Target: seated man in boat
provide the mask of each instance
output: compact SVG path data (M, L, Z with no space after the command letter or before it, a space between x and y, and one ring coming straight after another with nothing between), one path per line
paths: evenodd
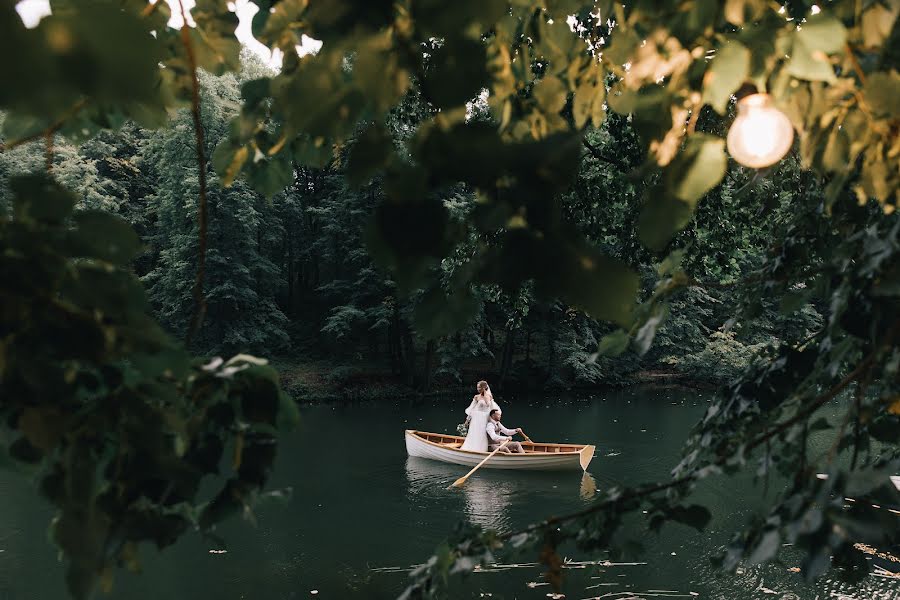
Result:
M500 421L502 414L501 410L497 409L492 409L489 414L486 430L488 438L488 451L494 451L505 441L517 433L521 433L521 428L511 429L504 427ZM499 451L509 453L525 453L522 445L518 442L511 441Z

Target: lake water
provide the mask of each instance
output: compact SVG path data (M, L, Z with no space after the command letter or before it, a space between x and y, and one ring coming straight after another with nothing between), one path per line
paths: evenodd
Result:
M302 425L283 440L272 486L293 486L294 495L287 507L271 505L256 511L256 524L235 518L217 531L229 543L225 553L198 535L190 535L162 553L149 546L142 548L143 574L117 573L111 598L133 600L271 600L317 598L393 599L404 589L407 568L428 558L439 542L462 520L508 532L555 514L562 514L585 507L598 492L610 487L664 479L679 459L681 441L705 409L709 394L646 390L561 398L500 398L506 426L521 427L536 441L580 442L598 445L586 479L579 473L521 473L505 471L478 471L461 490L445 489L467 469L405 456L404 428L451 432L464 417L465 398L457 406L405 403L340 407L321 406L302 409ZM788 569L800 563L787 547L781 564L750 568L731 576L711 568L708 559L762 504L762 489L750 479L718 479L706 484L697 497L713 509L713 520L703 534L679 525L666 526L660 535L649 533L639 515L629 522L626 534L641 541L647 551L625 564L590 565L575 564L606 559L606 555L572 555L563 590L567 598L617 600L669 598L732 600L900 600L900 580L871 576L861 584L849 585L828 577L810 585ZM36 499L31 485L19 475L0 471L0 600L64 600L63 567L46 535L51 510ZM531 555L522 555L512 562L453 581L450 598L535 599L553 597Z

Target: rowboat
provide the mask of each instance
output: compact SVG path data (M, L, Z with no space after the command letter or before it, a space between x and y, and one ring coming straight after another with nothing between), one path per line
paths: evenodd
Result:
M526 470L586 470L593 457L595 449L594 445L527 442L521 442L525 453L498 453L491 460L484 464L483 468ZM482 461L489 453L460 449L465 437L412 430L405 430L406 447L409 456L425 458L448 463L472 467Z

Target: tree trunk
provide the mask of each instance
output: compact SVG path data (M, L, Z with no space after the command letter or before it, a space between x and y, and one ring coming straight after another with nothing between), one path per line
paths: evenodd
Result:
M498 382L498 389L502 390L506 378L512 365L515 341L515 329L507 328L503 350L503 354L501 359L500 370Z
M553 309L552 306L548 312L547 323L548 336L547 334L548 348L547 371L547 380L552 379L554 373L556 368L556 329L554 325L554 318Z
M400 329L398 306L395 301L391 322L388 333L388 344L392 375L396 376L400 374L400 368L402 359L401 354L399 329Z
M415 383L415 346L411 329L407 324L403 324L403 330L402 337L404 373L407 385L413 387Z
M284 241L287 251L287 295L286 300L287 314L292 317L296 315L294 303L295 299L294 293L296 284L295 280L296 276L294 269L295 267L294 262L293 245L289 237L288 228L285 228Z
M435 340L428 340L425 351L423 384L422 388L423 392L429 392L432 384L432 367L435 351Z

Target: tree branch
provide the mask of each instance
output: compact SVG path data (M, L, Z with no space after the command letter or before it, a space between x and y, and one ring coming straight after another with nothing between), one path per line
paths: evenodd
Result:
M197 65L193 47L190 37L190 29L183 0L179 0L179 5L183 21L181 32L181 37L186 53L192 80L191 110L196 138L196 149L199 171L198 238L198 248L197 271L193 291L195 306L187 331L185 344L189 346L194 335L200 328L206 312L206 303L203 291L205 275L205 264L207 245L207 189L206 166L204 132L201 119L200 96L200 86L197 71Z
M30 142L48 138L57 133L65 123L83 109L87 103L87 99L83 98L77 102L56 121L43 130L13 141L7 144L0 143L0 152L8 151Z
M850 60L854 70L862 85L864 86L866 83L866 77L864 72L854 53L852 48L849 44L845 44L845 51Z
M745 447L748 451L766 443L792 426L806 419L825 404L843 391L853 382L868 371L881 349L890 343L900 326L900 321L897 321L885 337L883 342L865 358L847 375L839 382L805 406L792 417L773 428L767 428L765 432L748 443ZM607 500L578 511L557 517L552 517L540 523L529 526L522 530L500 535L498 539L507 540L516 535L529 533L570 521L598 512L625 500L635 500L688 483L695 479L695 471L671 481L635 490L631 493ZM724 466L731 455L729 454L709 464L718 467Z
M146 18L154 14L157 9L163 0L157 0L149 4L144 8L141 14L142 18ZM184 14L184 10L182 6L182 14Z

